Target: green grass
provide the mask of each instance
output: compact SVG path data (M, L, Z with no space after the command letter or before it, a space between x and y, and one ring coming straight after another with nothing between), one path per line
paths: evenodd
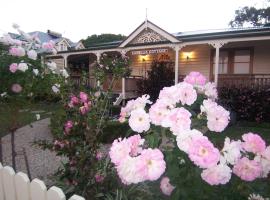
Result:
M22 127L23 126L31 123L37 121L36 117L36 113L32 113L32 111L43 111L37 114L40 114L40 119L43 119L51 116L51 112L52 112L60 108L60 107L59 103L55 103L39 102L26 107L18 113L17 117L18 121L18 127ZM12 113L12 109L5 103L0 103L0 137L4 136L10 132L9 129L10 129L12 125L11 120L14 116L13 117L14 113Z

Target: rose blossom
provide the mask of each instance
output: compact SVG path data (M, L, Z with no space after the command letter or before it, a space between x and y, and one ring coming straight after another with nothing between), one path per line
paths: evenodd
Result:
M206 99L208 100L204 100L202 105L200 107L202 113L206 113L206 114L208 113L213 109L218 106L217 103L210 99Z
M142 148L141 146L145 143L144 142L145 140L141 138L142 137L138 134L133 136L132 136L127 139L130 146L130 155L133 156L137 156L140 152L141 154Z
M243 145L243 149L248 152L251 152L255 154L257 153L261 153L266 149L266 145L264 140L257 134L251 133L252 132L248 133L247 133L242 136L243 141L244 141Z
M64 130L66 134L68 134L72 128L73 126L73 122L70 120L69 120L65 123L64 128Z
M270 171L270 160L269 160L262 156L257 155L254 159L255 161L261 164L262 168L261 176L259 177L266 178L267 178Z
M129 125L133 131L140 133L142 133L144 131L148 131L150 127L150 119L148 114L141 108L134 110L131 113L129 120Z
M96 174L95 177L96 182L100 183L103 182L104 178L104 176L99 174Z
M243 180L248 181L252 181L259 177L261 177L260 176L262 172L262 167L260 163L254 160L250 160L246 157L242 157L234 166L233 169L233 173L240 177Z
M156 125L161 125L161 123L165 118L170 111L168 108L168 105L162 100L157 100L157 102L151 106L151 108L149 110L149 115L152 123Z
M231 168L226 165L221 164L217 165L216 165L210 168L204 169L201 175L202 179L206 181L208 184L213 185L225 184L228 183L231 177L232 170L231 169Z
M13 56L17 56L20 57L25 56L25 52L24 48L20 47L12 47L9 49L9 53Z
M179 94L179 90L177 86L173 85L175 86L167 87L165 87L160 91L159 96L158 98L161 99L166 102L170 105L174 107L176 103L178 103L180 100Z
M197 94L196 91L191 84L183 82L177 85L179 96L180 102L181 100L182 105L185 105L186 104L190 106L191 105L195 102L197 98Z
M241 158L242 142L240 140L234 141L235 140L230 141L230 138L226 137L225 139L224 146L221 152L222 152L223 155L221 159L223 162L223 163L227 163L233 165ZM222 160L223 158L224 160Z
M20 93L22 90L22 88L20 84L13 84L11 90L15 93Z
M172 192L175 188L175 187L170 184L170 181L168 177L163 177L160 183L160 188L163 194L168 195L166 196L170 196Z
M89 103L84 103L83 106L80 107L79 110L82 115L85 115L88 111L89 113L89 107L91 104L91 102L87 102Z
M97 160L101 160L104 156L102 152L98 151L96 154L96 158Z
M204 137L194 137L191 141L189 148L188 154L190 159L198 166L202 168L208 168L216 165L218 162L220 158L220 154L218 149L214 147L214 145L209 141L207 137L203 136Z
M201 86L205 85L206 81L206 77L200 73L198 72L191 72L184 78L184 82L188 83L195 86Z
M23 72L26 72L24 71L28 70L28 65L25 63L19 63L18 67L18 71L19 70Z
M52 87L52 91L57 94L57 93L61 92L60 91L59 87L60 89L60 84L54 84Z
M139 168L140 173L142 173L146 180L154 181L158 179L164 173L166 168L166 164L164 160L164 157L162 153L159 149L155 149L147 148L149 149L144 149L141 153L141 159L139 163L138 170Z
M9 67L10 72L15 73L16 72L18 68L18 64L16 63L12 63Z
M122 160L120 164L116 166L118 175L119 176L122 182L123 183L127 185L134 183L135 184L142 182L146 180L143 173L140 172L138 167L141 162L141 157L132 157L128 156L123 159Z
M210 131L221 132L226 128L229 123L230 117L230 113L222 107L221 106L217 106L212 108L207 112L207 127L208 127Z
M37 58L37 52L35 50L31 50L27 52L28 57L33 60L36 60Z
M52 40L48 42L44 42L42 45L42 48L48 50L52 50L54 48L55 44Z
M187 153L188 153L190 146L192 143L193 138L195 138L204 137L202 133L199 131L195 129L191 130L187 130L183 131L179 134L177 135L176 139L178 148L183 151Z
M33 73L35 74L36 77L38 75L39 71L38 69L33 69Z
M208 82L204 87L204 92L207 97L211 99L217 99L218 96L216 87L215 83Z
M80 99L82 103L86 103L88 100L88 95L85 93L84 92L80 92L79 95Z
M191 121L191 113L184 108L182 107L180 108L176 108L172 109L162 122L162 126L165 127L170 127L170 129L174 135L177 135L181 133L181 131L189 130L190 129Z
M130 151L131 153L131 149L129 141L126 138L122 139L121 138L114 140L114 141L110 149L109 154L112 163L116 164L114 165L119 165L121 161L125 160L127 156L128 158L129 156Z

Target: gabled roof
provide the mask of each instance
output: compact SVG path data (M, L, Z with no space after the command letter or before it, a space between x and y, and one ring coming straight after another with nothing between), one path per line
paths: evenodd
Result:
M175 43L180 41L176 38L176 37L162 29L153 23L148 20L147 20L143 23L134 31L121 43L119 47L124 47L128 45L137 37L145 31L147 31L147 29L150 29L155 34L161 38L161 40L167 40L168 42Z

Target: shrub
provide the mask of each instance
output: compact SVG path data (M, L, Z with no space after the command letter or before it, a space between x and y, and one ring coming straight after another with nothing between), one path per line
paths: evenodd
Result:
M151 98L151 100L156 100L158 97L159 91L164 87L173 85L174 81L174 71L172 66L171 63L165 62L154 61L151 65L151 69L147 72L148 75L146 79L144 79L140 80L137 84L138 88L138 93L141 95L145 94L149 94Z
M270 90L268 89L246 88L239 88L233 87L229 88L223 87L219 89L219 100L222 105L228 109L236 113L237 120L245 120L250 121L263 122L270 121Z

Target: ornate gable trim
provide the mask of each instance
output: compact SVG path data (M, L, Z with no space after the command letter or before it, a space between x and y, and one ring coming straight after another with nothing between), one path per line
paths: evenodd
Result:
M122 42L119 47L124 47L129 44L150 43L161 41L169 41L173 43L179 42L179 40L175 37L149 21L146 21L140 25L136 30L129 35L127 39Z

